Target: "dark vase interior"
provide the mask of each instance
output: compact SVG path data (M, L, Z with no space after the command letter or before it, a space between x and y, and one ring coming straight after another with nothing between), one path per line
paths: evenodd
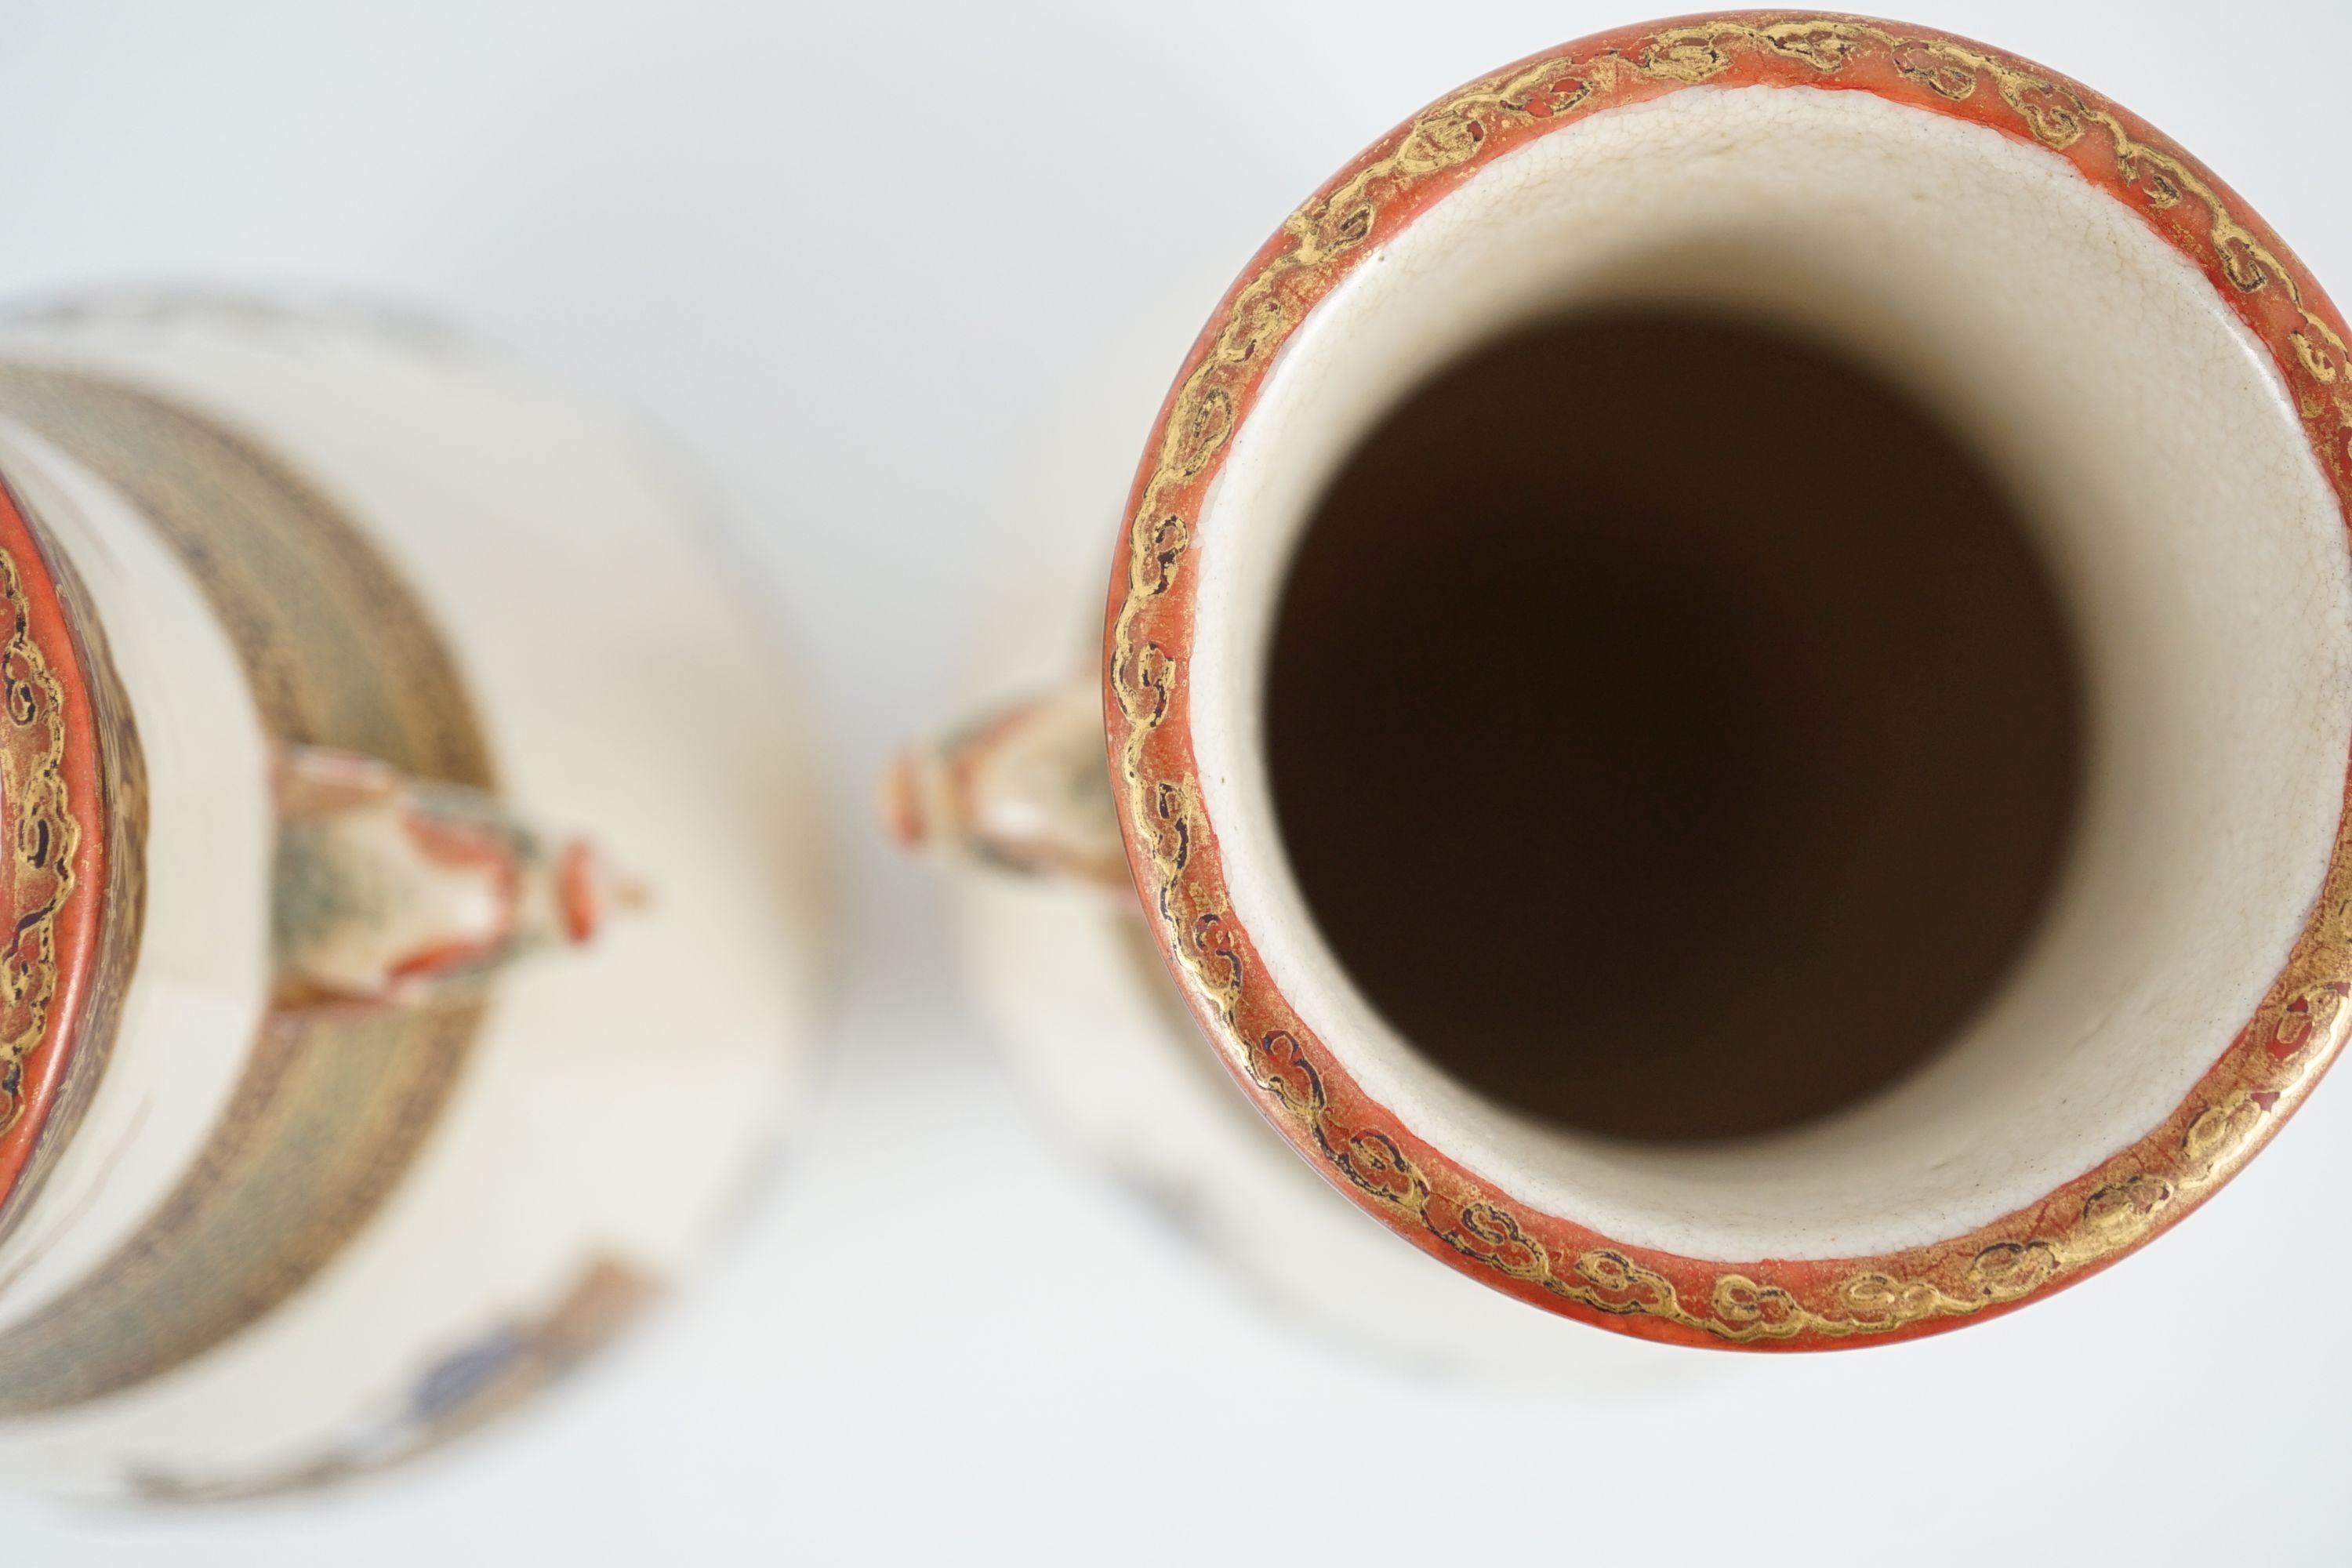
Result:
M1265 701L1271 780L1286 847L1318 925L1360 989L1422 1053L1487 1097L1556 1125L1641 1140L1723 1139L1790 1127L1855 1102L1915 1068L1952 1037L2020 955L2053 889L2078 794L2084 742L2081 683L2065 613L2012 504L1960 439L1878 374L1801 338L1727 318L1676 312L1598 316L1532 326L1462 360L1412 393L1361 442L1319 503L1283 589Z

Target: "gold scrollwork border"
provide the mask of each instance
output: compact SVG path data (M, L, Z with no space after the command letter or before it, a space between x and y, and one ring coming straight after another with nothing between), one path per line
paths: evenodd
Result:
M1343 1192L1418 1245L1522 1299L1633 1334L1698 1344L1811 1349L1927 1333L1985 1317L2087 1276L2177 1222L2256 1152L2339 1052L2352 1017L2352 831L2341 827L2320 905L2254 1017L2165 1124L2037 1204L1966 1235L1880 1258L1730 1265L1634 1248L1494 1192L1363 1094L1265 973L1231 900L1193 766L1185 688L1194 586L1184 571L1202 499L1279 348L1321 297L1369 253L1490 159L1575 119L1699 85L1849 88L1986 126L2063 156L2200 268L2278 364L2337 494L2352 510L2352 357L2343 321L2284 246L2218 179L2150 126L2077 84L2012 56L1945 34L1850 16L1748 12L1603 35L1525 61L1450 94L1390 134L1293 214L1231 290L1193 350L1165 406L1133 494L1106 640L1106 722L1123 834L1160 941L1196 1015L1261 1107Z
M124 889L108 888L110 868L120 873L135 857L135 829L119 820L110 844L101 797L123 793L136 781L127 776L102 781L99 752L127 773L130 749L103 734L92 706L110 687L102 648L79 648L61 599L62 589L14 495L0 489L0 1227L16 1212L79 1112L107 1041L87 1039L91 1014L107 1015L106 998L89 998L100 919Z
M17 561L0 549L0 605L8 620L8 636L0 648L0 727L5 727L5 743L0 743L0 831L5 831L5 901L13 920L4 945L0 943L0 1135L10 1131L24 1113L21 1081L26 1058L45 1040L58 976L54 938L56 919L73 891L79 827L70 808L64 772L66 732L63 688L33 636Z

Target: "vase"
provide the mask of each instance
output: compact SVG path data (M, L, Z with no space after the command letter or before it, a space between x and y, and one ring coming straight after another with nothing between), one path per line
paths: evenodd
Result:
M2352 402L2343 321L2292 253L2222 181L2130 111L2044 67L1931 29L1847 17L1747 13L1627 27L1529 58L1440 99L1344 167L1252 258L1176 374L1117 529L1100 657L906 757L887 783L896 835L949 854L967 885L1037 889L1066 920L982 922L971 952L999 1018L1064 1045L1023 1055L1032 1076L1167 1184L1211 1171L1219 1226L1298 1265L1290 1290L1381 1316L1381 1277L1313 1241L1356 1217L1160 1119L1162 1100L1106 1058L1142 1052L1146 1014L1181 1005L1193 1054L1234 1080L1217 1138L1238 1141L1246 1101L1310 1171L1399 1240L1518 1301L1635 1338L1712 1348L1807 1350L1885 1344L1991 1320L2092 1277L2184 1219L2273 1135L2340 1049L2352 987L2352 556L2345 536Z
M617 421L422 324L360 313L163 296L100 300L0 321L0 583L9 603L0 784L9 913L0 1084L0 1468L12 1483L95 1500L203 1500L324 1483L407 1458L521 1403L646 1312L736 1208L801 1092L822 965L806 758L755 607L736 598L667 461Z

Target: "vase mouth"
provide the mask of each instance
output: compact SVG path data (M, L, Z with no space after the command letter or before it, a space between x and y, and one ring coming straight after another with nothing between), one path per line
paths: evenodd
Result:
M1951 1325L2081 1275L2168 1225L2253 1150L2336 1048L2341 981L2314 942L2337 863L2352 719L2352 579L2323 392L2335 326L2315 288L2224 189L2141 123L2039 68L1937 35L1843 20L1732 18L1595 39L1472 86L1398 132L1308 205L1244 276L1180 382L1145 475L1114 606L1108 673L1113 767L1139 878L1194 1008L1283 1131L1358 1200L1440 1257L1554 1309L1693 1342L1828 1342ZM1744 323L1822 346L1887 377L1965 442L2013 500L2062 604L2085 694L2081 802L2030 942L1929 1059L1872 1093L1799 1125L1697 1143L1642 1144L1542 1118L1475 1091L1391 1022L1301 889L1265 757L1269 668L1291 563L1334 478L1413 389L1530 324L1646 310ZM1835 482L1840 432L1825 428L1773 481ZM1917 1274L1922 1291L1874 1316L1839 1290ZM1782 1308L1726 1317L1686 1298L1755 1286ZM1779 1277L1832 1294L1794 1308ZM1396 922L1444 920L1444 910L1398 907ZM1822 1030L1871 1027L1825 1007ZM2247 1052L2265 1029L2293 1048Z
M0 658L6 702L0 737L0 913L9 937L0 955L7 984L0 1000L0 1237L11 1227L74 1130L104 1065L112 1033L104 997L92 998L93 982L121 963L136 939L137 911L109 796L123 794L126 751L133 745L100 636L70 593L69 567L37 531L7 473L0 474L0 625L9 630Z
M1261 694L1237 770L1265 798L1234 803L1244 817L1270 809L1273 842L1320 943L1294 960L1332 965L1392 1039L1475 1095L1529 1122L1590 1140L1641 1142L1659 1155L1801 1130L1931 1068L2042 934L2080 827L2089 741L2079 629L2026 516L1959 433L1869 367L1800 335L1716 310L1650 306L1542 319L1474 347L1410 389L1356 441L1294 534L1275 604L1243 604Z

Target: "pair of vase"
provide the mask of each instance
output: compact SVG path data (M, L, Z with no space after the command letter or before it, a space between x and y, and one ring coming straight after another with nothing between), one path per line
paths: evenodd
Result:
M1108 550L1040 552L1005 586L983 717L892 771L888 826L950 858L978 993L1025 1077L1108 1162L1165 1191L1286 1298L1366 1333L1479 1342L1565 1329L1507 1301L1681 1345L1798 1350L1885 1343L1990 1320L2100 1271L2195 1209L2274 1133L2342 1047L2351 994L2352 371L2344 322L2290 252L2216 176L2128 111L2031 62L1925 29L1833 16L1744 14L1604 34L1524 61L1439 100L1339 172L1251 260L1179 371ZM399 1459L513 1405L601 1344L667 1287L794 1105L824 965L815 795L757 618L696 544L693 512L606 418L411 325L166 300L31 312L0 323L0 1439L13 1474L74 1495L191 1499L325 1481ZM1414 1247L1501 1293L1456 1290Z

